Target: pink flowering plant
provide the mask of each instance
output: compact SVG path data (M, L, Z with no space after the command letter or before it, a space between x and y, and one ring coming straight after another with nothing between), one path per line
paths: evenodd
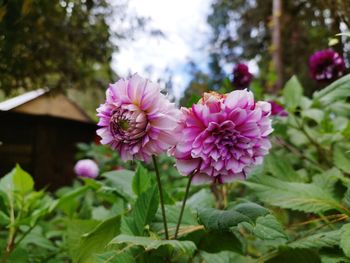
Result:
M71 167L77 178L72 185L61 188L53 193L35 190L33 178L18 166L0 180L0 262L83 262L212 262L347 262L349 258L350 204L349 176L350 172L350 130L348 105L350 76L346 75L309 97L304 96L302 84L293 76L283 88L281 96L260 96L248 89L234 89L230 86L214 91L205 92L199 99L187 107L178 107L170 101L161 86L136 74L108 86L105 99L97 110L99 144L80 145L76 163Z

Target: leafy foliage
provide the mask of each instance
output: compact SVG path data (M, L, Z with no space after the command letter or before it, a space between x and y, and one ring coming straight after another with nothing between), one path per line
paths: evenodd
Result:
M266 177L262 178L256 178L255 181L250 181L244 182L247 186L253 189L258 197L262 200L273 205L300 211L315 213L325 212L325 211L339 208L339 205L337 201L330 193L323 190L322 188L315 185L304 183L295 183L282 181L271 177Z
M145 192L140 195L135 204L135 206L131 216L126 218L126 223L130 229L135 235L142 236L144 231L144 227L151 222L155 215L157 211L159 203L159 195L158 191L157 186L153 186Z
M47 87L54 87L64 89L71 87L83 89L89 86L98 86L105 83L111 76L111 71L108 65L111 59L112 49L108 27L106 20L107 12L105 1L54 1L49 3L44 1L21 0L17 1L3 2L0 7L1 12L0 21L0 29L2 33L0 49L2 60L0 67L1 84L0 88L8 93L19 88L32 89Z
M259 216L265 216L268 212L266 209L260 206L253 203L247 203L238 205L233 209L227 210L226 211L215 209L203 209L199 211L199 216L200 220L203 224L208 230L218 230L220 231L227 230L231 227L236 226L243 222L253 223Z
M177 173L169 157L160 157L161 181L164 190L164 203L170 239L166 240L159 195L152 166L133 163L124 164L128 169L120 168L118 159L106 163L104 155L120 158L111 154L101 146L85 147L86 155L93 156L102 163L103 173L97 180L87 179L77 180L72 186L61 188L55 193L35 190L33 179L18 165L0 180L0 247L2 260L9 262L61 262L97 263L104 262L210 262L347 262L350 258L349 250L350 182L348 175L349 124L347 111L335 111L324 103L330 101L334 95L333 91L318 95L311 99L304 97L302 90L293 95L293 89L302 89L296 78L292 78L279 100L289 105L288 117L274 117L275 132L271 139L273 147L263 164L251 170L246 179L225 185L199 186L192 185L176 239L175 234L181 209L181 201L185 193L186 180ZM347 105L347 91L337 95L337 105Z
M143 237L123 235L119 235L110 242L113 244L129 244L138 246L142 246L146 251L155 250L163 246L168 246L177 251L186 254L191 255L195 252L196 247L194 243L190 241L167 240L159 240L153 239L149 237Z

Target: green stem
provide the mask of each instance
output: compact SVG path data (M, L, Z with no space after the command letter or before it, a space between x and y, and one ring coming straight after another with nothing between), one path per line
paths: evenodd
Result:
M17 242L15 242L15 247L17 247L23 240L27 235L31 233L32 230L36 227L37 223L37 222L31 226L27 231L23 233L21 237L19 238Z
M169 237L167 223L166 215L165 210L164 204L163 191L162 191L160 175L156 158L156 156L152 155L152 158L156 174L157 181L159 192L160 202L162 214L164 227L165 235L165 237L168 241Z
M7 243L4 252L1 262L4 263L5 263L9 260L8 259L14 248L14 243L16 235L16 232L17 230L15 226L15 217L13 200L11 195L9 193L8 195L9 202L10 208L10 222L9 233Z
M181 209L179 217L176 228L174 237L176 240L178 233L181 223L182 219L184 210L188 196L191 183L193 178L197 171L195 169L189 176L188 182L186 188L185 195L183 200Z

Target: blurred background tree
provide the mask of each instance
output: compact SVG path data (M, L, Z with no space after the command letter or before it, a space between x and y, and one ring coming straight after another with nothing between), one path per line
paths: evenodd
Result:
M20 88L27 90L45 87L65 89L73 87L82 88L89 86L100 86L105 84L105 79L110 77L112 72L109 66L113 49L110 40L109 29L105 19L106 11L106 4L104 0L95 1L91 0L81 1L68 0L64 1L24 0L12 0L3 2L0 8L0 69L1 89L8 94Z
M71 97L80 97L75 101L94 112L99 97L102 102L105 86L116 76L111 67L112 53L118 51L118 39L124 39L136 27L142 26L145 22L142 18L126 16L127 1L121 1L111 4L104 0L12 0L8 1L0 0L0 88L6 96L13 96L28 90L46 87L59 92L64 91ZM116 22L116 19L121 24L128 20L128 25L116 33L112 33L108 22Z
M272 90L272 86L276 83L276 73L272 64L272 60L274 48L272 44L272 9L273 0L214 0L212 4L212 10L207 20L212 29L212 35L209 43L211 47L209 67L209 76L214 82L206 84L212 89L217 89L222 86L223 82L228 75L223 68L241 61L255 60L259 67L259 78L255 80L266 90ZM296 0L290 1L282 0L282 13L280 18L281 38L281 59L283 64L282 79L283 83L293 75L296 74L306 88L306 93L310 94L315 90L322 87L310 78L308 66L308 59L316 50L328 48L330 38L334 38L336 34L350 30L350 5L348 0ZM345 45L346 38L339 38L333 44L332 48L345 57L349 64L349 46ZM189 89L193 89L198 74L194 74ZM201 83L202 79L197 80Z

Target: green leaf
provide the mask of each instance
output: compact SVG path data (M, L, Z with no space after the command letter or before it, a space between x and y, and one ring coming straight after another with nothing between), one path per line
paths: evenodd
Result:
M277 256L269 260L265 261L259 261L257 262L276 263L282 263L280 262L287 263L321 263L319 255L316 252L312 250L306 249L289 249L287 250L283 250L278 253Z
M340 203L328 192L314 184L296 183L288 182L279 180L270 176L262 176L260 177L255 177L247 181L242 181L242 183L246 185L254 191L258 198L267 203L276 206L304 212L319 213L334 209L341 209Z
M15 187L15 190L24 195L34 189L34 182L31 176L26 172L17 164L15 170L15 171L13 174L13 183Z
M111 251L96 255L95 257L97 262L95 263L134 263L135 261L131 253L128 251L118 250L120 251Z
M165 210L167 218L168 227L170 236L174 234L175 232L176 227L181 208L180 206L174 205L165 205ZM188 207L185 207L181 224L180 230L184 228L189 228L194 226L198 226L198 223L196 217L191 211ZM152 230L154 230L158 232L164 231L164 227L162 217L161 211L159 208L152 223Z
M271 174L280 179L287 181L296 182L301 181L301 177L294 170L288 159L280 155L278 157L276 154L272 153L266 157L265 162L268 170Z
M75 220L68 221L66 222L67 228L65 232L65 245L71 258L75 258L80 254L79 249L82 235L91 231L99 224L99 222L94 220L89 220L73 219Z
M196 242L198 245L198 249L201 250L211 253L217 253L223 251L231 251L239 253L242 253L242 244L239 239L238 239L234 233L227 231L223 232L213 231L201 231L204 232L201 236L198 242ZM220 242L217 241L220 240Z
M336 168L334 167L320 174L314 175L312 179L314 184L326 191L330 193L332 193L334 192L336 183L340 180L344 180L344 177L341 172Z
M138 164L137 170L136 170L134 178L133 176L132 186L133 192L138 196L143 192L149 188L151 184L151 177L147 170L140 164Z
M152 221L157 211L159 204L159 195L157 186L155 185L144 192L140 195L136 201L134 209L131 215L128 220L129 227L135 235L143 236L144 232L144 227Z
M17 164L15 168L9 173L0 180L0 190L1 190L6 193L12 192L16 191L22 195L26 194L34 189L34 182L31 176L26 172Z
M59 249L55 246L54 246L53 242L46 237L42 227L38 226L37 226L33 229L32 229L30 233L22 240L21 245L24 247L30 244L34 245L42 249L46 249L52 251L56 251ZM30 228L28 226L26 229L22 229L25 231L26 231Z
M116 216L106 220L100 223L90 231L81 235L78 240L78 244L74 250L74 261L78 263L95 263L95 254L100 253L106 251L107 247L109 243L114 237L120 233L120 224L121 220L120 216ZM70 226L74 228L74 225Z
M201 190L192 195L190 198L188 198L186 205L195 211L199 208L202 207L213 207L215 206L215 202L213 194L207 189L201 189Z
M293 76L286 84L282 92L283 93L284 101L286 105L288 110L293 111L296 109L300 102L302 97L303 91L303 89L299 81L296 76Z
M345 225L341 228L340 247L343 249L344 254L348 257L350 257L350 223L349 223Z
M329 85L325 88L320 91L318 91L313 94L313 98L314 100L319 102L324 106L326 106L332 103L340 100L345 99L350 96L350 74L348 74L337 80Z
M338 145L337 144L334 148L333 157L333 161L336 167L347 173L350 173L350 151L344 147L342 147Z
M343 200L344 203L347 207L348 208L350 209L350 185L349 183L347 191L345 193Z
M104 173L100 176L107 178L107 184L108 184L123 197L128 200L133 201L136 197L133 191L132 187L132 183L134 175L134 171L124 170L118 170L116 171L112 171Z
M248 256L243 256L239 254L233 252L227 251L223 251L219 253L209 253L205 251L200 251L200 257L205 261L202 263L249 263L253 263L254 261L253 259Z
M165 246L170 248L177 252L179 252L188 255L192 255L196 249L196 245L191 241L168 240L162 240L154 239L150 237L144 237L124 235L120 235L116 237L109 243L112 244L124 244L136 246L142 246L145 250L146 251L156 250L161 247Z
M288 244L288 246L292 248L319 249L325 247L331 247L339 245L340 238L340 234L341 234L340 230L336 230L332 231L320 233L319 233L294 241Z
M324 117L324 111L323 111L319 109L308 109L303 111L302 110L302 115L305 119L306 118L313 120L317 123L320 124Z
M78 188L65 194L58 199L53 202L52 203L49 209L49 211L50 213L54 211L55 209L59 208L63 210L67 213L68 213L70 209L72 204L74 205L74 202L73 202L77 197L81 196L87 192L91 187L87 185Z
M282 226L273 215L269 214L265 216L258 217L255 223L255 226L253 226L252 233L256 236L262 239L266 240L287 239L287 236L284 231Z
M240 204L233 208L228 210L221 210L210 208L198 210L198 215L200 220L207 230L212 230L225 231L232 227L237 225L243 222L254 223L256 219L260 216L264 216L264 215L268 214L268 210L256 204L252 203L244 203Z

